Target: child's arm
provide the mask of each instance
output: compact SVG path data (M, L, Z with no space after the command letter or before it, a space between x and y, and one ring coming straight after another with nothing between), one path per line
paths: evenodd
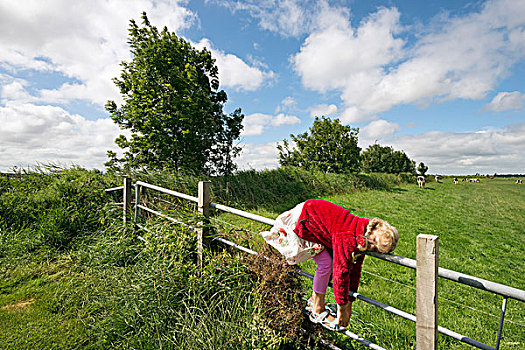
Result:
M350 271L346 273L349 274L349 287L353 292L357 292L360 280L362 268L362 264L364 259L364 255L357 258L355 264L352 263L350 266ZM338 304L337 321L339 326L344 327L348 326L352 311L352 304L355 299L353 296L349 296L349 301L345 304ZM348 295L350 289L346 288L346 294Z
M361 276L362 270L362 266L365 256L366 255L361 255L356 258L354 263L352 264L350 274L350 281L349 286L350 290L357 293L358 291ZM350 297L350 301L354 301L355 299L354 297Z

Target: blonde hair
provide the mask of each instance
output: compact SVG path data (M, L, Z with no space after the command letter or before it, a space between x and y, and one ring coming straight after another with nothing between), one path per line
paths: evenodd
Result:
M365 236L366 237L371 234L374 233L376 237L377 247L377 251L381 253L389 253L393 251L397 245L398 240L399 236L397 229L386 221L378 218L372 218L367 226L367 230Z

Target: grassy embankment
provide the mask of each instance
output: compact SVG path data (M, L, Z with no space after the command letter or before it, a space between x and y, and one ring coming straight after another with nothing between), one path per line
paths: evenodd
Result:
M119 185L120 179L81 170L68 170L49 175L34 174L8 181L0 180L0 349L69 348L194 348L205 349L228 348L265 348L278 344L293 348L301 345L266 326L260 277L248 268L238 254L220 253L208 256L206 270L198 272L193 263L195 246L194 233L171 225L152 226L155 234L144 234L145 244L131 229L122 228L118 212L106 202L102 189ZM523 213L524 204L522 187L503 179L483 181L479 184L431 183L423 191L411 184L402 184L394 176L373 176L347 177L278 170L269 172L246 172L230 178L226 193L226 179L215 179L212 184L213 200L271 217L307 198L326 197L348 207L357 215L383 217L399 228L402 238L395 253L415 259L415 238L420 232L440 235L440 266L524 289L521 272L524 266ZM440 325L493 345L498 319L486 314L499 315L500 298L444 281L440 285ZM415 275L412 271L370 258L366 260L360 292L415 314ZM414 325L371 306L357 302L354 307L352 330L389 349L414 348ZM242 228L245 234L240 242L257 246L261 243L251 238L265 226L220 214L213 222L232 235ZM196 194L196 179L182 176L142 175L143 180L191 194ZM524 343L523 326L507 322L501 349L520 349ZM507 319L523 324L525 311L521 303L509 300ZM456 342L441 337L441 347L453 349L467 348ZM291 286L303 298L308 292L308 281L298 288L292 282ZM335 336L334 340L343 348L361 347ZM313 270L312 263L306 263L305 268ZM481 310L485 314L467 308L462 305Z

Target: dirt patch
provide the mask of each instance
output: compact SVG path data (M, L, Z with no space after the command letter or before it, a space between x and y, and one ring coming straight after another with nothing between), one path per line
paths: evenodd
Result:
M31 305L34 301L34 299L28 299L30 300L20 301L16 302L16 303L4 306L1 308L7 311L15 311L24 309Z

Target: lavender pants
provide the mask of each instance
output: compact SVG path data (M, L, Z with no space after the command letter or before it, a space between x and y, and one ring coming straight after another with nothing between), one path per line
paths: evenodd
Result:
M317 268L314 276L313 283L313 292L320 294L326 294L327 289L330 279L332 271L332 258L325 248L322 252L315 256L313 258L317 265Z

